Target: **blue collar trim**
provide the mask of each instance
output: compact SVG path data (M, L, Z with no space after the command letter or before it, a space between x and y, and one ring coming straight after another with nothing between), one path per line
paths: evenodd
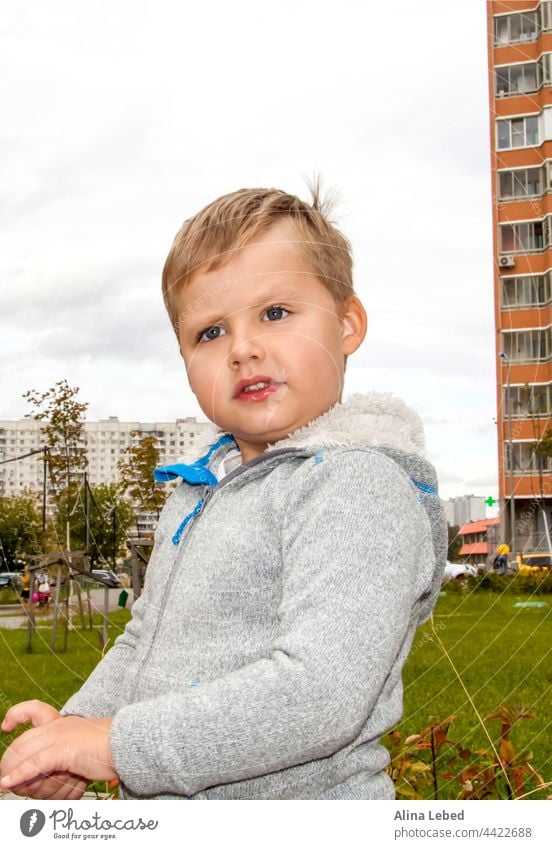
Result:
M163 483L174 480L179 477L191 484L207 484L215 487L218 481L215 475L207 466L213 453L220 447L228 442L232 442L237 445L232 434L225 434L214 443L210 447L207 453L192 464L186 464L178 463L156 468L153 473L154 481Z
M431 485L418 481L413 478L411 478L412 481L417 488L423 492L434 495L438 494L437 488Z

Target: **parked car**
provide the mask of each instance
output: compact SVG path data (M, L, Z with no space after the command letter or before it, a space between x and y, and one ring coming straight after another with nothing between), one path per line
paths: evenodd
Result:
M0 574L0 589L20 589L22 584L21 579L21 574L17 572L5 572Z
M443 584L452 579L463 579L469 577L476 577L478 573L477 568L471 564L467 563L452 563L447 560L443 575Z
M521 574L546 574L552 572L552 555L548 552L537 552L535 553L518 555L516 558L517 571Z
M112 570L108 569L96 569L91 572L93 577L98 579L98 582L111 587L121 587L122 585L118 577Z

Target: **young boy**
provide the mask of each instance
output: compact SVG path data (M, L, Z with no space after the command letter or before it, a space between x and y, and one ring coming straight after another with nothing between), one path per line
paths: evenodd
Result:
M183 225L174 242L163 272L163 293L194 395L212 424L204 438L181 461L156 471L158 481L182 479L162 511L142 596L134 604L130 623L78 692L58 711L42 702L26 702L9 709L2 727L6 732L25 720L37 726L15 740L2 759L3 787L39 798L80 798L88 780L120 778L123 799L393 799L395 789L385 770L390 758L378 738L402 717L402 669L417 626L431 615L446 557L446 527L433 467L423 457L423 428L417 415L391 394L356 394L341 404L346 358L362 344L367 328L366 312L353 290L350 244L329 221L315 187L312 206L276 189L245 189L219 198Z

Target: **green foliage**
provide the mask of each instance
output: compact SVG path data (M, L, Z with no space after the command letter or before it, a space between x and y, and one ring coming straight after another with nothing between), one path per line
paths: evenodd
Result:
M126 552L125 544L129 528L135 520L135 512L132 506L123 496L121 485L112 483L91 486L88 493L88 554L93 569L102 561L112 561L117 557ZM56 528L60 542L65 539L65 516L70 513L71 545L72 550L86 550L86 526L84 485L76 491L72 491L67 505L67 491L61 496L56 521Z
M544 456L551 457L552 455L552 427L549 427L541 437L539 441L533 446L536 453L540 454Z
M496 593L505 593L517 595L529 594L534 595L552 594L552 570L544 567L540 569L534 569L529 572L521 572L510 575L499 575L492 571L476 577L471 576L456 580L451 580L447 582L444 588L446 592L459 592L468 593L486 590Z
M546 783L530 762L533 758L532 753L525 749L518 751L511 737L512 726L521 719L537 719L537 715L523 707L502 705L484 718L485 723L496 719L501 719L500 737L493 741L489 730L490 748L472 750L460 742L450 738L449 729L456 717L451 716L440 722L430 716L430 725L418 733L409 735L403 742L400 731L395 729L388 733L391 762L387 770L395 785L397 798L418 799L428 798L487 799L505 799L520 798L534 790L546 790ZM441 778L446 782L446 795L442 795ZM440 773L440 764L444 761L448 772Z
M45 441L45 451L52 483L60 490L69 486L72 475L85 469L87 465L86 448L84 444L84 415L88 405L75 400L79 391L79 387L70 387L65 378L43 393L34 390L28 391L22 395L35 410L26 416L44 422L43 433Z
M462 547L463 542L462 538L459 534L459 526L456 525L452 526L448 526L448 550L447 559L451 562L460 562L460 550Z
M164 504L168 494L167 489L162 487L154 481L153 474L155 467L159 465L159 453L153 436L146 436L137 444L129 446L124 450L129 459L119 461L118 466L121 481L121 485L135 504L143 511L159 513Z
M10 497L0 497L0 562L8 571L13 570L15 561L25 555L35 555L41 553L42 521L35 494L25 491L22 495Z

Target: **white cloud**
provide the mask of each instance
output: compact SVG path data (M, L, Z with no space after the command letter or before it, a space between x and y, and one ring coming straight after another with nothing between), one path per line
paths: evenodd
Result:
M83 4L67 1L12 3L3 35L0 149L4 166L0 186L4 200L0 231L2 306L0 315L1 387L0 418L24 414L21 393L30 387L45 388L63 377L79 385L92 414L153 420L200 413L189 390L160 294L161 267L180 223L216 196L243 186L274 185L307 196L303 177L321 169L328 185L339 187L343 199L335 218L354 246L357 290L369 313L369 336L348 366L347 391L388 390L400 395L421 413L427 427L428 449L452 494L461 494L469 480L492 480L496 470L494 353L485 4L432 0L422 6L397 0L392 13L384 4L281 1L270 16L254 2L190 6L171 0Z

